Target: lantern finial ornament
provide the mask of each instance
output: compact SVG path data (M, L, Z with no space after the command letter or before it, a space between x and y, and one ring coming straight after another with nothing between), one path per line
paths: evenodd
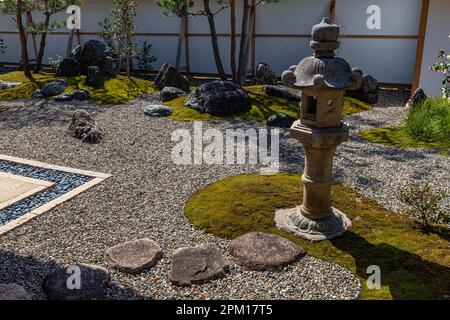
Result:
M314 51L314 55L303 59L297 66L293 66L283 73L282 80L285 86L302 91L302 98L300 110L300 119L294 123L291 129L292 134L304 147L306 160L304 173L302 179L304 186L303 203L300 207L292 209L285 209L277 211L275 218L278 227L292 232L311 241L318 241L335 237L344 233L351 224L345 214L331 206L331 189L333 182L333 158L338 145L348 140L349 134L349 128L342 122L343 100L344 94L347 89L360 87L362 80L362 74L356 69L352 70L349 64L343 59L335 56L335 50L339 48L339 26L333 24L330 18L325 18L312 28L310 46Z

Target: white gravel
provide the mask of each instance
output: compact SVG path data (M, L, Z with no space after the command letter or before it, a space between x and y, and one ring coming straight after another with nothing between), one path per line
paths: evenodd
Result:
M0 112L0 129L2 133L0 153L61 165L113 174L110 179L0 238L0 282L16 282L22 285L38 299L43 297L40 286L43 277L53 266L75 263L86 263L104 265L103 256L105 248L124 241L145 237L153 238L163 249L165 255L155 268L134 277L112 270L113 287L109 294L110 298L138 298L161 299L181 298L196 299L253 299L355 299L360 293L360 281L346 269L309 256L279 273L261 273L246 271L233 264L231 273L224 279L200 286L181 288L170 285L168 278L171 252L180 247L207 244L219 249L230 259L226 252L228 241L206 234L192 227L183 214L183 205L194 192L209 184L227 176L258 171L258 167L246 165L232 166L177 166L172 163L170 153L173 146L169 136L176 129L185 128L192 129L192 123L150 118L143 115L141 101L126 106L104 107L87 107L107 134L100 145L86 145L63 134L77 106L50 105L44 108L22 107ZM441 184L448 184L449 160L435 152L423 150L399 150L364 142L354 136L355 130L371 127L371 123L382 126L398 121L402 116L400 107L380 108L346 118L353 132L351 140L339 149L335 166L337 178L392 209L398 206L392 195L392 190L406 179L435 178ZM303 150L285 131L281 140L282 170L301 172L303 167ZM248 122L224 122L204 123L205 129L255 126Z

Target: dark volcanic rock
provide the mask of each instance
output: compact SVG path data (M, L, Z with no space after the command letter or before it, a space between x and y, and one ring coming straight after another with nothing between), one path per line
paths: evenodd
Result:
M191 93L185 103L185 105L201 112L216 115L228 115L239 112L244 111L250 107L251 101L246 91L241 87L229 81L216 81L199 86Z
M270 116L267 121L267 125L275 127L290 128L297 119L288 115L280 113Z
M100 87L104 85L104 79L100 71L99 67L95 66L90 66L88 69L86 78L85 83L85 85L88 85L94 87Z
M186 95L186 92L180 89L173 87L165 87L160 93L161 100L164 102L170 101L181 97Z
M56 96L64 92L66 89L68 85L66 81L62 79L58 79L58 80L53 81L46 84L40 89L40 93L45 97L51 97Z
M180 286L189 286L195 284L201 284L216 279L224 277L229 268L228 264L224 259L221 253L217 249L206 247L193 247L189 248L182 248L175 251L172 258L172 265L170 273L170 281L174 284Z
M97 143L101 141L102 137L102 130L98 127L96 123L92 117L87 111L83 110L76 110L72 118L72 121L66 133L75 138L87 143Z
M98 266L82 264L78 264L73 266L54 270L47 275L42 283L42 287L49 300L99 300L104 298L105 292L109 284L110 278L109 272L104 268Z
M78 62L73 58L68 57L70 58L64 58L58 66L56 73L56 76L61 77L74 77L79 75L80 73L80 66Z
M108 65L108 58L107 49L105 44L99 41L95 40L89 40L83 47L80 54L79 61L81 74L87 75L89 67L95 66L99 68L100 73L105 74L109 74Z
M295 90L288 88L284 86L280 86L264 85L263 90L266 94L267 95L272 97L283 98L294 101L300 102L301 100L301 93L299 90Z
M174 87L184 91L189 91L189 81L177 71L177 69L169 64L164 64L160 70L155 80L155 88L161 91L166 87Z
M346 95L357 99L367 103L374 104L378 103L379 96L378 87L378 82L375 78L370 75L363 76L363 81L361 87L358 89L353 91L347 90Z
M261 271L275 271L280 270L285 266L296 261L307 254L304 249L287 239L274 234L263 233L259 232L252 232L244 235L233 240L230 244L230 253L237 264L248 268L252 270Z
M268 64L264 63L259 63L257 67L256 73L255 80L254 79L255 84L271 85L275 85L278 81L276 73L272 70Z
M81 101L85 101L90 99L90 92L87 90L77 90L73 92L72 97L73 95L73 100Z
M411 110L413 109L422 103L426 100L427 100L427 97L423 89L421 88L417 88L414 92L411 98L408 102L408 107L412 109Z

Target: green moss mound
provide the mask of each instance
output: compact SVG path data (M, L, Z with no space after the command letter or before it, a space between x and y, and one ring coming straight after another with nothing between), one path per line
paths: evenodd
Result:
M267 96L263 90L263 86L248 86L244 89L249 93L252 103L249 109L243 112L224 117L213 116L205 113L201 113L183 105L187 97L185 96L169 102L164 105L171 107L174 111L170 118L179 121L205 121L225 119L250 120L255 120L259 122L266 122L267 118L278 113L283 113L298 118L299 110L298 103L287 99ZM371 110L373 106L354 99L345 97L343 116L363 111Z
M279 174L272 176L261 176L257 174L252 174L226 178L205 188L192 196L185 207L185 214L193 225L217 236L231 239L252 231L268 232L281 235L303 246L310 255L341 265L349 269L359 277L363 286L361 299L444 299L450 295L450 257L447 252L450 245L450 230L443 226L436 226L436 232L425 234L414 219L388 211L373 201L363 197L353 190L340 184L335 184L333 188L334 206L346 213L353 222L351 229L339 238L317 243L311 243L287 232L277 229L274 222L274 214L277 209L299 206L302 198L302 184L300 175L286 174ZM382 290L370 290L366 288L367 266L378 265L382 273Z
M155 91L153 82L136 78L120 76L106 77L104 86L100 88L96 88L84 85L86 77L81 76L70 78L63 78L70 84L65 92L72 92L78 89L85 89L90 91L93 103L100 105L107 105L127 103L141 94ZM0 80L7 81L12 81L23 82L20 86L11 89L0 91L0 101L9 101L21 99L30 99L33 92L47 83L57 79L54 74L41 73L37 74L33 74L33 79L29 79L24 76L23 72L12 72L0 75Z
M364 139L371 142L384 144L401 148L431 148L439 150L443 154L450 155L450 101L443 99L428 99L423 104L416 107L408 116L400 126L391 128L376 128L363 131L359 134L360 138Z

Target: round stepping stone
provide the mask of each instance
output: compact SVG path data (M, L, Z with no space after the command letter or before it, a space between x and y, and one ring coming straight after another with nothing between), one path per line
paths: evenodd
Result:
M173 112L173 109L169 107L161 105L150 105L144 108L144 113L147 115L154 117L166 117L170 116Z
M0 301L7 300L31 300L30 296L22 286L15 283L10 283L6 284L0 284Z
M105 256L105 260L108 266L126 273L136 273L145 269L153 267L162 256L162 252L160 246L150 239L144 238L145 239L140 239L123 243L112 247L106 250Z
M214 279L221 278L225 276L229 266L220 252L216 249L203 246L197 247L181 248L175 251L172 257L172 265L170 273L170 280L174 285L181 286L190 286L194 284L202 284Z
M45 276L42 287L49 300L99 300L104 298L106 290L110 281L110 276L108 270L99 266L83 264L74 265L56 269Z
M253 233L248 233L231 241L229 248L230 253L237 264L256 271L279 271L285 266L296 261L307 254L305 250L301 247L287 239L277 235L258 232L251 232Z

